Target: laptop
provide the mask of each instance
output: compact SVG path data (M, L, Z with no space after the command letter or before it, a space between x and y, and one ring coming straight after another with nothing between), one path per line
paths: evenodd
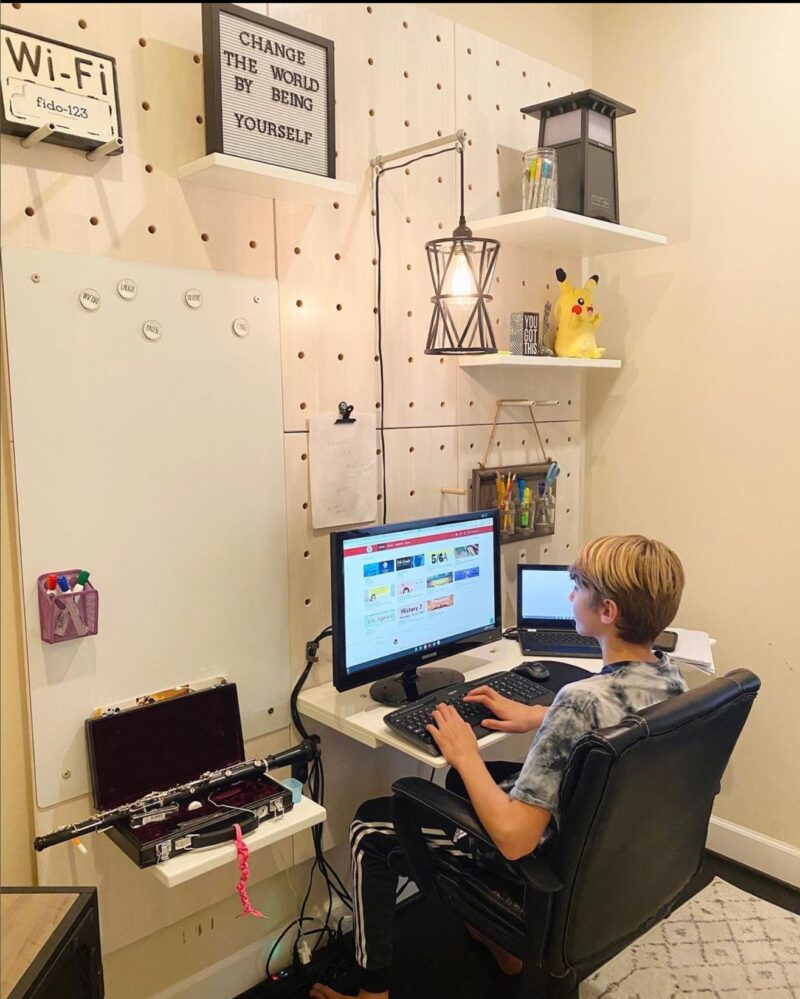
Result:
M561 565L538 565L522 563L517 565L517 620L518 638L523 654L527 656L559 656L601 658L601 649L596 639L578 635L569 596L574 585L569 576L569 567Z
M568 656L572 658L602 658L602 653L596 638L578 635L569 596L574 585L569 576L569 566L555 565L538 565L522 563L517 565L517 620L518 638L523 654L527 656ZM675 648L676 636L674 632L663 631L653 644L656 650L671 651Z

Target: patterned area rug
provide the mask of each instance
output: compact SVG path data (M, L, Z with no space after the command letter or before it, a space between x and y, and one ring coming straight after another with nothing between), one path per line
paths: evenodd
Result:
M584 982L580 988L580 999L760 999L800 999L800 917L755 897L716 877L708 886Z

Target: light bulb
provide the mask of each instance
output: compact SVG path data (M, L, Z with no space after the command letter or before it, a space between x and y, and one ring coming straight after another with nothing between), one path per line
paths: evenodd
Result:
M459 247L455 251L449 267L444 290L446 295L453 296L450 300L450 305L469 305L476 295L477 291L473 274L464 251Z

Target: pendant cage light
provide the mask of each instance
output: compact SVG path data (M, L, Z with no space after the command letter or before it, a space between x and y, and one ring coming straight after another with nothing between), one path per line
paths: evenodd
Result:
M500 244L497 240L474 236L466 223L464 212L464 182L463 143L457 146L460 166L460 219L451 237L432 240L426 243L426 250L434 291L431 301L433 306L425 354L485 354L498 353L487 306L492 300L491 291Z

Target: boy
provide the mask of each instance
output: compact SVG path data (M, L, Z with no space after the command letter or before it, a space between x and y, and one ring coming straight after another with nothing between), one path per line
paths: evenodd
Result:
M582 547L569 571L575 587L570 594L578 634L596 637L602 649L602 673L562 688L549 708L519 705L487 687L476 688L466 699L486 705L496 717L484 720L483 727L508 732L538 731L509 795L495 783L518 769L514 764L484 764L474 734L452 706L442 705L434 711L430 731L444 757L458 775L448 774L448 785L467 795L501 855L513 861L534 850L551 819L559 826L559 786L573 747L586 732L618 724L626 715L686 691L687 685L666 654L652 652L653 641L675 617L684 585L683 567L675 554L663 544L637 535L600 538ZM392 822L389 797L362 803L351 826L351 847L356 958L362 972L359 999L388 999L393 915L397 877L407 872ZM521 971L520 961L468 927L472 935L488 946L506 974ZM430 847L465 857L443 828L425 828ZM310 990L311 999L341 999L338 993L318 983Z

